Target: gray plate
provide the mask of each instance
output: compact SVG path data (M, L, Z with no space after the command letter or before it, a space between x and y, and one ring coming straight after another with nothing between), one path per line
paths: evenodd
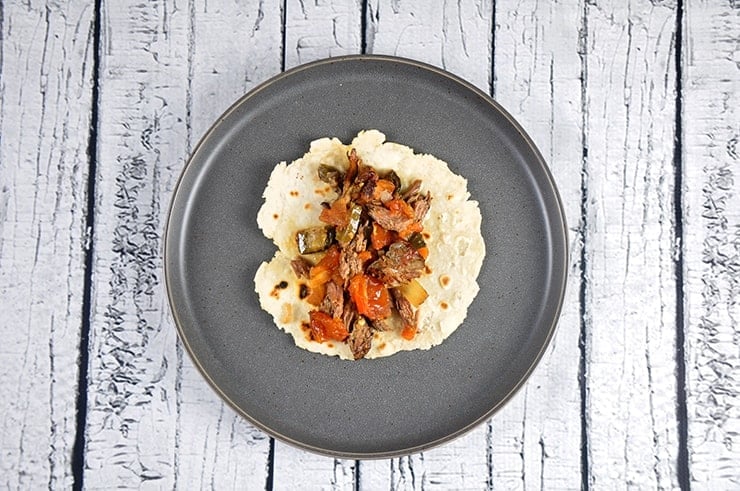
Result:
M553 180L539 152L520 126L497 104L470 84L434 67L403 59L377 56L352 56L311 63L281 74L246 95L227 111L204 136L183 171L171 205L165 239L165 278L170 305L181 338L196 365L220 396L248 420L275 437L310 450L347 458L389 457L418 451L456 437L492 415L525 381L553 335L565 288L567 247L564 214ZM482 287L463 325L441 345L428 351L403 352L386 358L352 362L310 353L295 346L290 336L275 327L269 315L260 308L252 280L259 264L272 257L276 247L256 227L256 216L270 172L280 160L292 161L307 151L310 140L333 135L347 143L360 129L380 129L389 139L446 161L453 171L467 178L472 198L480 202L487 253L478 281Z

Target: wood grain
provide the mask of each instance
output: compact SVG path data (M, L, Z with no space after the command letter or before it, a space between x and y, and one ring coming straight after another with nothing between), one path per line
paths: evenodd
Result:
M149 2L103 2L102 75L96 237L94 242L96 269L90 373L85 484L90 487L137 487L155 482L157 487L237 487L243 485L265 486L268 472L269 439L224 405L184 355L168 313L161 278L161 236L168 199L190 149L220 113L251 87L279 71L282 57L280 3L262 1L248 9L227 1L198 5L191 1L185 10L172 1Z
M9 489L71 488L73 481L71 461L76 432L78 364L84 277L88 159L92 94L93 7L86 1L58 1L3 2L0 16L0 292L2 346L0 350L0 422L0 488Z
M368 53L402 56L436 65L464 78L487 92L491 81L491 40L492 0L478 0L467 2L438 1L434 2L386 0L370 0L368 4L367 18L366 47Z
M328 57L359 53L361 48L361 0L324 0L320 1L298 0L287 0L285 15L285 68L289 68L312 61Z
M580 214L583 148L581 94L580 28L583 15L583 3L575 0L558 3L496 1L496 12L494 86L495 98L518 120L533 139L550 167L563 200L570 237L569 284L555 338L525 386L491 421L491 455L492 481L510 489L575 489L581 486L581 403L578 378L579 362L580 308L579 295L583 225Z
M686 382L688 426L688 448L691 485L698 489L730 489L740 487L740 312L740 134L740 6L735 2L690 1L686 3L684 31L687 41L683 55L683 199L684 267Z
M588 451L587 482L595 487L611 487L621 483L639 488L677 488L676 335L676 278L674 262L674 170L673 163L675 128L675 46L676 6L674 2L653 3L630 1L623 4L586 3L584 51L586 184L585 219L585 256L586 390L586 415Z
M88 488L137 488L148 483L167 488L176 485L178 423L177 390L178 355L175 330L167 313L161 275L161 240L168 197L186 157L187 127L185 113L188 66L188 12L168 1L148 2L103 1L102 8L100 99L95 236L93 241L95 270L91 330L84 483Z
M259 83L280 72L282 55L281 36L281 0L266 0L246 4L212 0L207 3L191 2L188 41L188 85L185 108L188 125L188 152L221 114L242 95ZM185 488L198 489L235 489L246 486L260 488L267 482L270 443L269 437L248 423L221 400L196 369L188 356L184 356L178 342L178 360L182 363L177 376L178 395L177 482Z
M482 429L476 429L451 442L427 451L398 458L374 461L360 461L359 488L368 491L380 489L404 490L443 489L485 489L489 484L488 463L486 459L487 433L484 425Z
M353 490L356 477L356 460L336 459L319 455L296 448L276 440L275 444L273 489L283 491L302 489Z

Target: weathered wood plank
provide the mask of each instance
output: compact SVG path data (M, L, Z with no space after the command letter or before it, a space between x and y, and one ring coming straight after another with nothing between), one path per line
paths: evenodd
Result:
M186 10L167 0L155 3L113 2L103 4L104 17L101 90L97 231L94 243L96 258L94 329L91 334L90 401L88 409L86 483L89 487L138 487L151 481L162 487L263 486L267 480L269 439L220 402L184 355L167 312L161 279L161 231L171 191L191 147L217 116L249 88L279 71L281 58L279 2L255 2L247 8L224 1L198 5L191 2Z
M683 65L683 158L685 341L689 463L691 486L700 489L727 489L740 487L740 309L740 161L738 145L740 138L740 40L740 11L736 2L688 1L686 5L684 31L687 40Z
M0 350L0 422L0 488L11 489L71 488L73 483L71 460L76 431L78 364L82 310L89 136L92 101L93 6L86 1L57 2L4 2L0 7L0 221L0 293L2 346Z
M491 71L492 2L485 0L465 3L408 1L398 2L384 0L369 3L367 15L367 51L376 54L388 54L420 60L444 68L472 82L485 91L489 90ZM487 448L488 436L487 426L483 425L460 438L434 449L399 459L361 462L359 483L362 489L424 489L430 486L440 486L447 489L472 489L485 487L489 479L489 465Z
M154 2L102 1L100 101L95 233L93 240L95 268L91 330L84 483L88 488L138 488L148 483L170 488L176 484L178 422L176 333L167 311L161 274L161 236L169 195L186 157L187 136L186 115L188 64L188 10L164 0Z
M360 489L371 491L379 489L406 490L435 489L483 489L487 487L488 465L486 458L487 435L485 424L482 430L476 429L451 442L430 450L395 459L360 462L359 485Z
M356 476L356 461L326 457L311 453L280 442L276 440L275 445L274 476L273 489L277 491L288 491L299 489L353 490Z
M548 163L561 193L570 230L570 278L556 337L528 382L509 404L491 420L491 469L493 483L508 489L575 489L581 486L580 461L581 457L580 400L578 380L580 319L579 298L579 278L581 250L581 219L580 215L582 154L581 65L579 54L579 31L583 14L583 2L576 0L557 3L507 1L496 1L494 88L496 100L504 105L532 137Z
M285 16L285 67L289 68L312 61L329 57L359 53L361 48L361 39L360 22L362 9L360 0L325 0L312 2L303 0L287 0Z
M644 2L635 0L623 3L587 3L585 31L585 146L588 152L586 172L586 310L588 482L596 487L630 486L640 488L673 488L678 485L676 468L678 447L675 374L676 298L673 231L674 223L674 196L675 50L676 2Z
M366 40L368 53L402 56L436 65L464 78L485 91L489 90L491 72L492 0L476 0L472 2L427 2L415 0L398 1L394 0L373 0L368 3Z
M237 99L254 86L280 71L282 55L281 0L257 1L241 4L228 0L212 1L190 3L189 64L187 110L189 151L217 118ZM187 489L212 489L263 488L267 480L269 452L269 437L248 423L220 400L178 345L178 358L182 363L177 382L179 386L177 446L177 482Z

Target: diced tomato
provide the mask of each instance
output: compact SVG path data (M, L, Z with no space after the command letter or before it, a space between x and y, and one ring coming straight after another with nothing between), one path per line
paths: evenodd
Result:
M310 293L305 299L309 304L316 306L320 305L325 295L326 290L325 283L319 283L311 284L310 282L309 287Z
M408 340L412 340L415 336L417 330L415 326L405 325L401 333L401 335L404 339Z
M310 278L312 279L327 272L330 274L322 281L324 282L328 281L334 271L339 268L340 250L337 245L334 245L328 249L325 254L317 264L310 269Z
M423 257L421 258L427 259L429 252L428 247L425 246L418 249L417 248L417 252Z
M358 312L372 320L387 318L391 313L391 303L389 293L383 282L367 275L359 274L350 279L349 290L350 296L357 308Z
M406 239L416 232L420 232L424 229L420 222L413 222L406 226L403 230L399 231L399 236L404 239Z
M310 269L309 276L309 281L310 295L306 297L306 301L313 305L319 305L324 298L325 290L325 284L339 275L339 268L340 248L335 245L330 247L320 261Z
M358 253L358 257L363 264L370 260L371 259L373 259L374 255L371 251L367 250Z
M414 218L414 211L412 207L405 201L401 199L394 199L387 202L386 207L391 211L399 214L407 218Z
M323 342L327 340L343 341L350 335L344 323L340 319L336 319L321 311L312 311L309 313L310 323L310 328L314 339L319 342Z
M313 267L310 273L310 279L309 283L312 285L320 285L324 284L330 280L332 276L332 271L323 268Z
M380 199L386 194L391 195L395 189L395 185L391 181L384 179L379 179L377 182L373 191L373 199Z
M372 248L376 250L380 250L386 247L391 244L394 240L393 233L385 229L376 223L374 221L372 225L371 240L371 244Z
M345 227L349 221L348 198L346 199L342 197L333 202L329 208L323 208L319 216L319 220L330 225L338 227Z

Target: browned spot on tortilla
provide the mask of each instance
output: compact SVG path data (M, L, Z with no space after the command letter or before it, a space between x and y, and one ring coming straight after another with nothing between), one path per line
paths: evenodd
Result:
M386 346L386 343L381 343L378 347L379 350L384 350Z
M327 345L329 348L333 348L334 347L333 343L327 343Z
M374 338L377 339L380 337L379 333L375 332L373 335Z
M305 299L310 293L310 289L305 283L301 283L299 286L299 298L301 299Z
M452 200L453 196L452 194L448 194L447 193L446 198L448 201L451 200Z
M279 217L279 216L276 212L274 215L273 213L273 218L277 220Z
M310 329L310 327L309 323L308 323L304 321L304 322L301 323L301 328L306 331Z
M299 196L299 192L295 190L291 190L290 193L290 195L295 197Z
M286 324L290 323L293 319L292 305L290 303L286 303L282 305L281 322Z
M330 187L332 186L327 186L324 188L324 192L328 193L329 192L330 192L332 188Z
M425 270L426 274L430 274L432 273L432 269L427 265L425 265Z
M276 285L275 284L275 289L284 289L288 287L288 282L283 280Z
M270 292L270 296L274 297L275 298L279 298L279 290L275 289L274 289Z
M325 192L321 189L315 189L315 193L321 196L324 196L325 194Z
M444 310L446 310L448 308L448 304L446 302L442 301L441 303L440 301L440 307Z
M428 240L429 238L430 240L431 236L428 232L423 232L422 234L424 238Z
M305 203L304 208L304 209L308 210L313 206L309 203Z
M445 287L449 285L450 280L449 276L445 275L441 275L439 279L441 286Z

